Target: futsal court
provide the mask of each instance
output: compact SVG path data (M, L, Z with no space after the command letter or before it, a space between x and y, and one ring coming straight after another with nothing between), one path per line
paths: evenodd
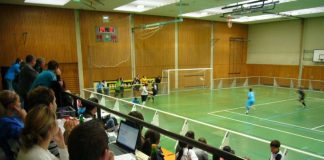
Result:
M238 81L236 82L238 87L226 87L223 81L224 88L208 89L191 88L186 90L174 90L167 94L161 94L155 97L155 101L150 100L144 105L134 105L130 102L132 98L125 98L118 101L118 111L125 113L136 110L143 113L145 121L155 124L162 128L173 132L182 134L189 130L194 130L197 137L205 137L210 145L217 146L231 145L235 148L236 154L242 157L246 156L255 159L261 159L268 156L265 152L269 147L267 142L273 139L281 139L283 144L283 148L287 147L290 159L321 159L316 157L324 154L322 147L324 143L324 121L322 113L324 112L324 92L313 90L306 90L306 101L307 107L303 107L298 100L297 88L284 87L269 85L258 85L240 86ZM246 109L245 105L249 88L252 88L255 93L256 101L254 107L249 114L245 113ZM170 151L174 150L177 143L175 140L166 137L162 137L161 144ZM105 106L116 110L116 100L104 95ZM96 93L86 90L86 93ZM315 157L310 156L309 154L315 155Z
M205 90L197 90L173 92L169 95L163 95L158 97L155 103L148 103L147 106L176 114L192 119L209 124L222 127L264 139L269 140L277 138L282 139L284 144L289 144L289 146L318 154L323 155L324 133L324 120L322 114L324 110L323 104L324 100L324 93L318 92L307 92L307 106L305 109L298 101L298 96L295 89L279 88L264 86L253 86L256 94L256 110L252 110L247 116L245 113L245 108L246 94L249 88L241 88L214 90L213 91ZM261 150L267 150L268 145L235 135L231 135L229 142L231 146L235 146L239 156L248 156L254 159L261 159L267 155ZM224 132L199 124L189 122L189 128L195 131L198 137L203 135L210 141L207 143L217 146L221 145ZM183 122L169 121L170 116L160 116L160 126L171 130L175 132L179 132ZM295 156L300 158L301 154L290 152L291 158Z

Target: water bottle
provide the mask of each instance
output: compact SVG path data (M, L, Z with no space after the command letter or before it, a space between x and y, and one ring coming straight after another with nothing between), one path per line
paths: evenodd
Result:
M150 160L158 160L157 156L158 152L158 146L156 144L152 144L151 151Z
M80 124L84 123L84 118L83 114L80 114L79 119Z

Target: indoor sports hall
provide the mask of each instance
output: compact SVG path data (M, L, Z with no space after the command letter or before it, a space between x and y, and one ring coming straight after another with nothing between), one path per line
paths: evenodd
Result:
M19 160L36 159L82 160L135 160L264 160L324 160L324 0L318 0L0 0L0 89L0 159L15 159Z

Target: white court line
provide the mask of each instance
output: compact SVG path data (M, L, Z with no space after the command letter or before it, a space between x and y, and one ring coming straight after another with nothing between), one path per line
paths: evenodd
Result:
M178 141L174 139L167 136L162 135L162 137L173 141L176 142Z
M292 133L290 132L277 129L264 126L248 122L239 120L233 118L229 118L227 117L214 114L210 114L208 115L216 116L222 118L227 119L238 122L252 125L258 127L267 129L283 133L288 134L295 136L300 137L307 139L308 139L319 142L324 143L324 140L319 139L306 136L298 134Z
M286 99L278 101L271 102L265 103L254 105L254 107L257 106L269 105L270 104L278 103L287 101L296 100L296 98L289 98L291 99ZM246 108L244 107L238 107L229 109L221 110L210 112L208 114L218 113L223 112L235 110L243 108Z
M311 97L307 97L306 95L306 98L310 98L318 100L320 100L324 101L324 99L323 98Z
M232 89L245 88L250 88L252 86L257 86L255 85L249 85L247 86L243 86L233 87L219 88L211 89L214 90L225 90Z
M315 130L323 127L324 127L324 125L319 125L321 126L318 126L311 129L314 130L318 131L319 130Z
M127 101L130 99L131 100L135 97L125 97L123 98L119 98ZM168 96L170 95L167 94L158 94L154 97ZM139 98L137 97L139 100L140 98L139 96ZM109 101L109 100L108 99L108 101Z
M276 86L278 87L265 85L259 84L261 85L255 85L258 86L265 87L269 87L283 89L297 90L297 88L284 87ZM311 92L313 92L324 93L323 91L314 90L304 89L304 91Z
M187 89L182 89L171 91L169 92L173 93L186 92L193 91L197 91L195 90L200 91L205 90L209 91L212 89L208 88L191 88ZM170 94L165 94L168 95Z
M264 121L268 121L274 123L283 124L281 125L286 125L294 127L301 128L306 130L310 130L319 132L323 132L324 134L324 131L313 130L313 128L309 128L301 126L288 123L277 121L269 119L259 117L255 116L253 116L245 114L235 112L229 111L224 111L226 112L239 115L244 116L245 116L258 119Z

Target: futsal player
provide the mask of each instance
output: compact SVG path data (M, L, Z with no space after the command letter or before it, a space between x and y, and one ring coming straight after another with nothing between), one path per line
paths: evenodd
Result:
M148 92L148 84L147 83L143 85L141 94L142 104L145 105L146 103L147 98L149 93Z
M140 93L140 89L141 85L140 82L141 84L140 79L138 74L134 79L132 84L133 88L133 92L134 96L133 94L134 97L139 97Z
M148 102L151 98L154 104L155 98L156 94L157 96L158 90L158 84L155 82L153 82L152 85L152 91L150 92L149 93L150 96L148 98Z
M299 95L299 102L304 106L302 107L306 107L305 100L305 94L304 90L300 87L297 91L297 92Z
M252 108L255 102L255 95L252 88L249 89L248 98L246 104L246 114L248 114L250 109Z
M152 90L153 94L152 100L153 98L153 102L154 104L155 97L158 93L158 85L155 81L153 84Z

